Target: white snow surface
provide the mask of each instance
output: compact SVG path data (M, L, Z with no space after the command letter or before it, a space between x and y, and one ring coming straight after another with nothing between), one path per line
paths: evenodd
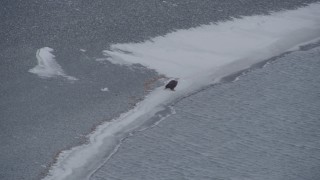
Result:
M101 91L106 92L110 90L106 87L104 88L102 88Z
M292 48L296 45L300 43L312 40L320 36L319 25L320 21L319 4L312 4L307 7L296 10L272 13L272 15L244 17L241 19L233 19L232 21L220 22L216 24L206 25L186 30L179 30L161 37L157 37L143 43L113 44L110 49L103 52L111 63L126 65L138 63L155 70L170 77L176 77L183 78L215 71L223 66L227 66L235 62L239 62L244 65L248 66L259 61L282 53Z
M174 101L203 87L218 82L223 77L247 68L256 63L287 51L297 45L320 37L320 4L316 3L296 10L273 13L268 16L252 16L200 27L187 30L180 30L162 37L157 37L147 42L134 44L118 44L112 45L110 50L103 51L113 63L125 63L125 65L139 63L169 77L180 77L176 91L164 90L162 86L154 90L132 110L111 121L98 126L94 132L88 136L88 143L62 152L57 159L56 163L52 166L45 180L61 180L65 179L72 180L87 179L116 152L122 140L141 128L158 112L163 110Z
M38 49L36 53L36 56L38 63L35 67L29 70L30 73L33 73L41 77L42 78L50 78L58 76L61 76L66 78L69 80L77 80L77 78L70 76L66 75L61 66L56 62L55 57L52 53L54 51L52 48L48 47L44 47L39 49Z

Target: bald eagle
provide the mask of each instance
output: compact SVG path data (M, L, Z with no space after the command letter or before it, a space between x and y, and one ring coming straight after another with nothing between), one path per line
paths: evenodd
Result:
M169 88L170 89L173 91L175 90L173 89L177 86L178 82L177 80L171 80L165 87L165 89Z

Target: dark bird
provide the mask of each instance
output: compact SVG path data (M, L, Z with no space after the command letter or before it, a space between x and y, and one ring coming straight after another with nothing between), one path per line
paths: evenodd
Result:
M169 88L170 89L173 91L175 90L173 89L177 86L178 82L177 80L171 80L165 87L165 89Z

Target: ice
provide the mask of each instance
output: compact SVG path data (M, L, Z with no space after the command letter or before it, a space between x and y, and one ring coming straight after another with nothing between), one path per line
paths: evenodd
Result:
M149 118L154 116L158 112L164 110L166 105L171 101L173 96L178 97L182 95L181 93L175 93L171 91L164 91L162 86L151 93L145 100L141 102L133 109L128 112L123 114L118 118L97 127L96 131L89 135L89 143L81 146L75 147L70 150L62 152L59 156L56 163L50 171L48 176L44 178L46 180L57 179L61 180L66 179L70 180L81 179L86 179L99 167L103 164L114 151L121 141L124 138L141 127L148 122Z
M69 80L77 80L77 78L70 76L66 75L61 66L56 62L55 57L52 53L54 51L52 48L48 47L45 47L38 49L36 53L36 57L38 62L38 65L28 71L31 73L33 73L43 78L50 78L58 76L61 76L66 78Z
M261 61L284 52L292 48L296 45L320 37L320 4L312 4L306 7L295 10L275 13L269 16L256 16L233 20L186 30L180 30L162 37L158 37L143 43L116 44L111 46L111 50L103 51L110 62L125 65L139 63L169 77L180 78L176 91L164 90L164 87L159 87L153 91L133 109L110 122L100 125L93 133L88 136L88 143L65 151L60 154L45 180L57 179L61 180L88 179L92 173L104 164L117 149L122 140L149 123L150 118L155 116L159 111L163 111L166 107L175 101L208 85L219 82L221 78L245 69Z
M110 90L106 87L104 88L102 88L101 91L106 92Z
M224 83L207 88L174 104L175 113L154 127L138 133L131 137L127 138L115 154L100 168L91 176L89 180L111 180L122 179L129 180L146 179L150 180L167 179L191 179L212 180L216 179L231 180L280 180L284 179L297 180L315 180L320 178L320 133L319 129L320 105L319 97L320 81L320 43L316 43L318 47L311 49L289 53L279 58L263 68L256 69L244 75L236 82Z
M142 43L113 44L109 50L105 50L104 54L108 56L109 61L116 64L129 65L134 63L138 63L155 70L169 77L187 78L210 71L215 71L215 69L230 65L230 63L239 62L244 66L248 66L259 61L282 53L289 50L298 44L320 37L320 3L296 10L279 12L263 16L252 16L225 22L220 22L216 24L206 25L191 29L185 30L179 30L161 37L157 37Z

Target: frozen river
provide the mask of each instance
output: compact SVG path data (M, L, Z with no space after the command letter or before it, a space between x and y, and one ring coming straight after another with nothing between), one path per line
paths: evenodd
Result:
M234 57L240 57L262 52L261 59L282 53L292 46L314 38L318 35L317 13L315 9L285 16L278 16L274 19L250 17L254 15L268 15L272 12L294 10L319 0L248 1L244 0L217 1L197 0L140 1L104 0L92 2L67 0L61 1L46 0L42 1L34 0L27 1L3 0L0 7L1 26L0 31L0 163L0 179L9 180L23 179L32 180L47 177L49 171L57 167L59 175L59 167L65 170L71 167L81 167L70 172L80 172L80 177L74 176L73 179L84 179L94 173L90 178L106 177L127 178L113 175L126 172L108 171L104 168L116 162L122 167L128 167L124 161L116 158L120 155L126 157L122 152L129 144L120 146L119 152L99 170L95 172L104 162L121 140L140 128L148 127L173 111L177 112L158 126L128 139L128 142L165 125L175 117L182 123L183 107L192 109L192 104L181 106L188 98L182 100L171 109L171 105L186 95L181 89L187 85L185 76L189 76L192 68L198 71L208 70L204 62L198 67L190 61L183 64L174 52L179 52L178 57L201 57L206 61L212 59L219 59L218 65L235 60ZM89 146L93 151L83 152L74 164L58 160L75 147L82 147L90 141L89 133L105 134L110 135L109 146ZM223 107L228 108L238 104L220 99L221 109L209 107L196 110L201 114L201 110L207 111L215 123L223 123L219 132L227 134L219 140L230 140L229 148L234 147L238 139L224 131L225 121L217 121L219 113L227 112ZM227 83L207 89L210 93L203 94L203 91L190 98L195 102L203 98L212 103L218 98L226 97L222 94L211 99L211 88L213 94L222 87L239 85L233 91L254 94L254 89L243 89L246 85L251 86L250 82L240 79L241 83ZM150 92L162 83L157 80L162 78L155 70L169 77L181 77L176 93L168 93L160 88ZM122 126L114 121L131 114L128 119L134 123ZM165 63L158 71L157 66L149 66L144 63L157 59ZM235 115L243 117L251 117L249 113L234 113L238 110L229 110L224 118ZM316 54L316 49L301 54L302 59L313 59L307 55ZM131 62L134 53L138 53L141 65L131 65L136 59ZM108 126L109 121L111 125L106 134L96 126L103 124ZM279 77L268 71L270 79L279 80ZM144 42L155 37L154 44L150 46ZM136 161L132 157L136 152L132 151L128 163ZM274 65L280 69L287 70L286 65ZM223 40L212 41L206 36L216 39L227 37ZM141 119L140 124L135 123L135 115ZM314 67L304 61L299 65ZM232 21L244 16L248 17L241 21ZM121 58L129 64L119 65ZM253 77L257 76L266 69L254 73ZM195 46L183 46L193 41ZM211 143L217 143L220 137L216 137ZM252 101L259 103L259 99L251 97ZM238 106L239 110L251 104ZM206 47L216 47L217 52ZM165 132L170 135L170 126ZM194 111L189 117L198 115ZM302 144L311 150L312 146ZM245 95L233 98L246 98ZM135 113L137 106L140 114ZM220 22L223 26L214 26ZM278 22L270 26L269 22ZM296 63L292 67L301 67ZM217 63L213 61L208 67ZM234 45L231 49L226 45ZM315 159L311 165L317 164ZM139 179L139 175L131 177ZM188 128L187 120L184 127ZM294 108L296 104L287 107ZM82 165L88 162L90 166ZM165 61L174 59L179 61ZM182 32L187 33L180 37ZM287 33L290 29L295 31ZM171 158L170 154L165 158Z

